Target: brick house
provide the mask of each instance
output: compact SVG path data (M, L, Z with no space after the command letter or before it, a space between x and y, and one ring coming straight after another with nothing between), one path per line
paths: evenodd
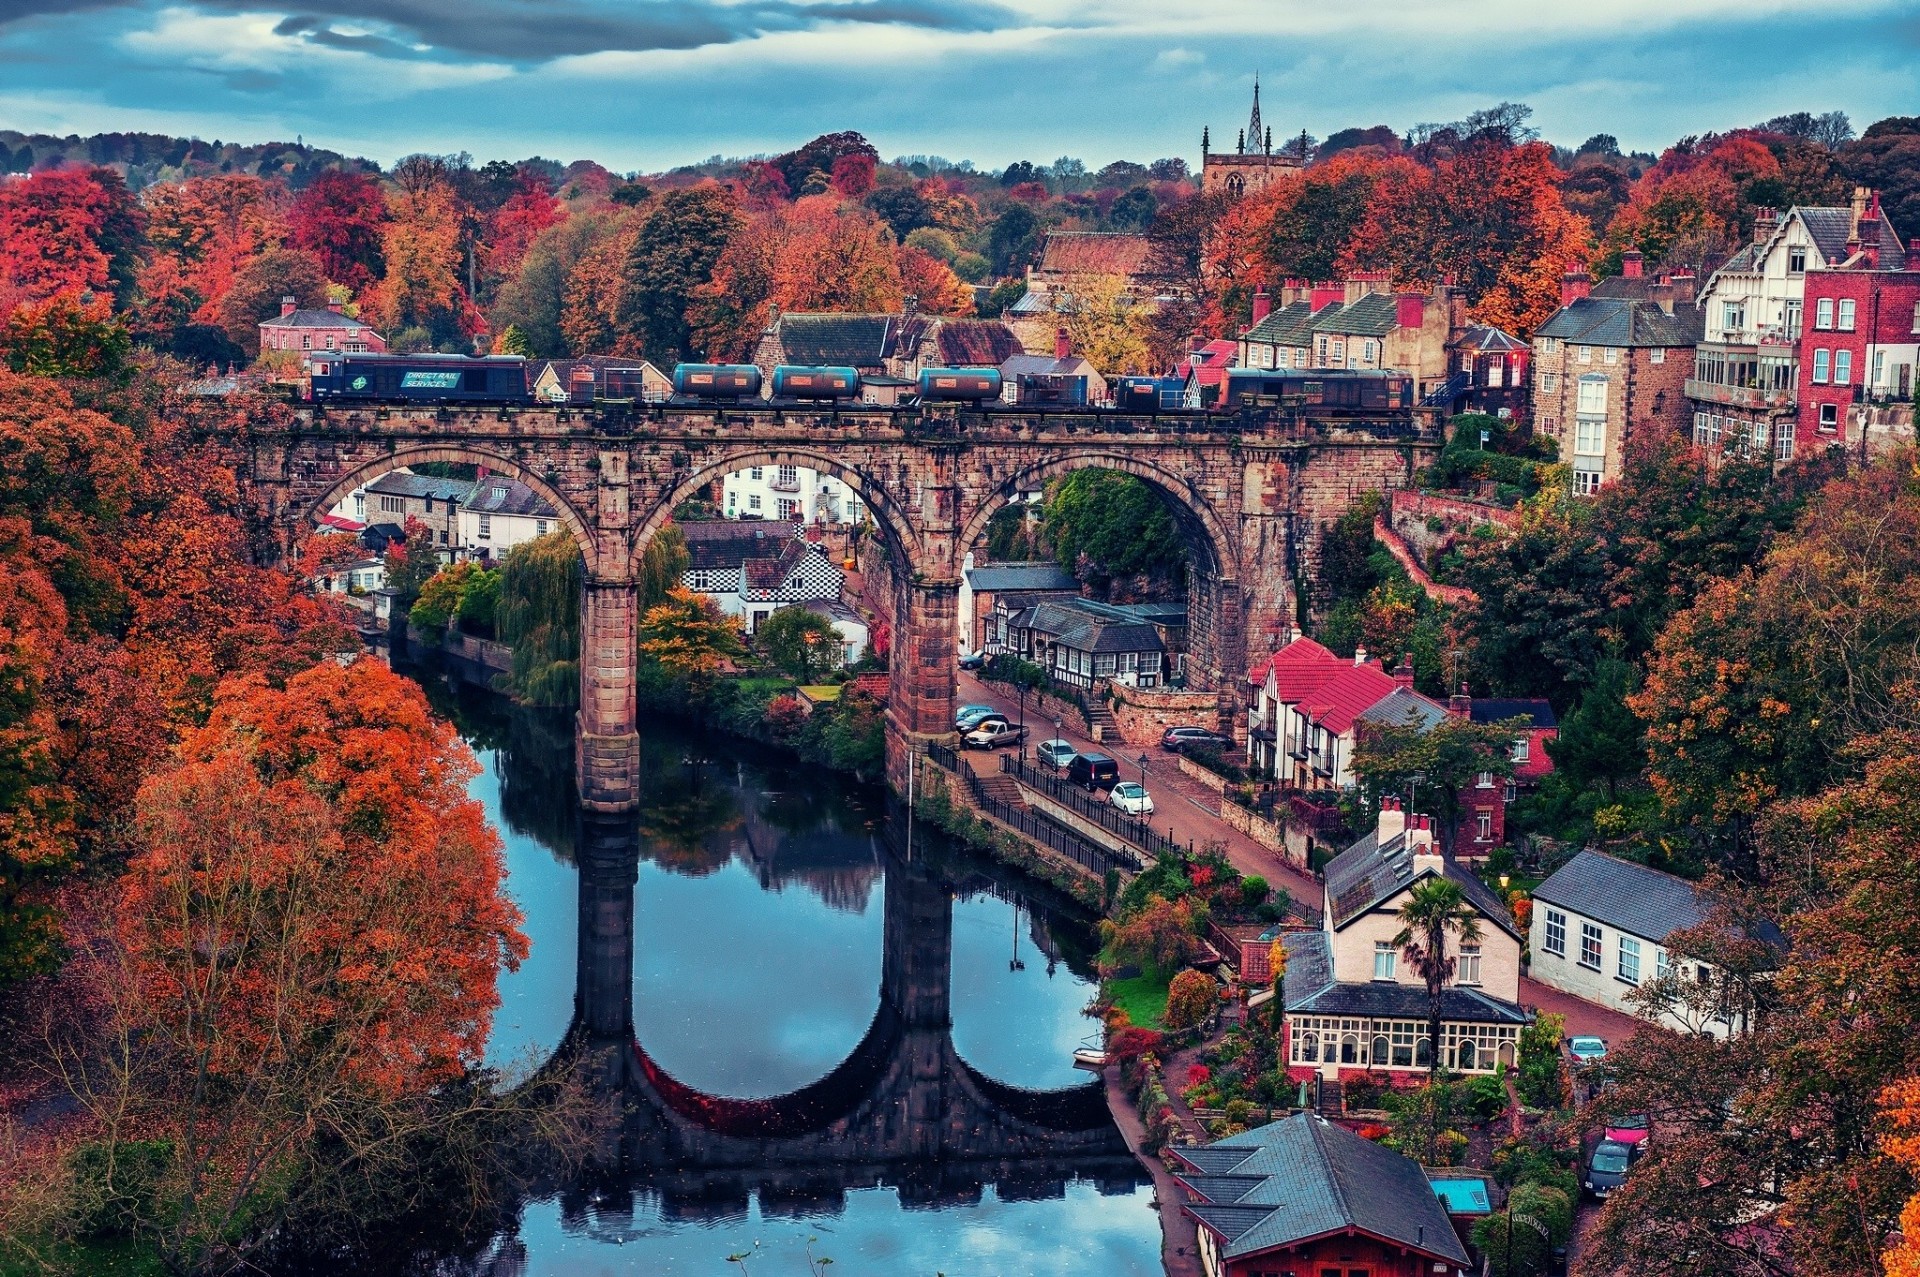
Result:
M1465 301L1458 289L1442 284L1429 293L1395 292L1387 272L1357 272L1344 280L1320 283L1288 279L1280 290L1278 311L1264 288L1255 291L1252 324L1238 339L1240 367L1373 370L1390 369L1412 373L1418 398L1449 379L1449 344L1465 327Z
M1898 269L1881 269L1882 252L1862 247L1858 266L1843 265L1830 270L1809 270L1806 277L1806 311L1811 321L1803 338L1798 387L1799 433L1797 451L1804 452L1836 444L1851 444L1859 434L1846 426L1858 405L1912 401L1920 358L1920 244L1907 247Z
M1180 1164L1175 1176L1188 1197L1184 1211L1196 1221L1200 1264L1207 1277L1466 1277L1473 1264L1425 1170L1403 1154L1370 1141L1314 1113L1301 1113L1202 1146L1168 1147Z
M1340 789L1347 784L1360 715L1402 686L1362 649L1348 662L1313 640L1304 637L1293 640L1248 672L1251 701L1247 750L1250 769L1260 776L1270 776L1283 787L1303 791Z
M380 353L388 350L385 338L363 321L345 314L341 303L331 303L324 309L300 309L292 296L282 297L280 315L259 323L261 351L339 351L351 353Z
M1427 397L1448 414L1467 412L1481 413L1503 418L1523 418L1526 414L1530 381L1528 374L1531 351L1529 345L1494 325L1470 325L1449 338L1446 348L1449 377L1445 382L1427 392Z
M1086 277L1115 285L1123 299L1134 306L1151 306L1157 290L1147 271L1152 242L1143 234L1055 230L1049 233L1039 265L1027 268L1027 293L1005 311L1005 321L1027 354L1052 354L1060 315L1072 307L1072 283ZM1139 370L1107 369L1109 373Z
M1622 473L1628 443L1644 434L1688 430L1692 411L1684 394L1703 329L1691 273L1646 277L1635 254L1628 254L1625 274L1591 285L1583 267L1568 271L1562 282L1562 308L1536 331L1532 345L1534 433L1557 440L1562 460L1571 464L1574 493L1590 494Z
M1756 214L1751 240L1709 276L1699 298L1704 330L1686 392L1692 405L1694 442L1712 457L1733 453L1787 460L1800 451L1799 438L1816 448L1832 441L1846 412L1839 410L1834 428L1823 438L1798 428L1801 381L1811 376L1811 355L1802 353L1808 321L1820 312L1806 297L1807 281L1828 272L1873 271L1881 260L1899 263L1898 239L1871 191L1859 188L1850 207L1793 207L1783 216L1764 208ZM1828 331L1836 327L1830 306Z
M1518 1004L1522 938L1501 900L1470 871L1440 850L1430 816L1405 813L1398 799L1383 799L1375 829L1325 865L1322 929L1284 934L1287 961L1282 990L1286 1030L1283 1059L1295 1070L1311 1070L1336 1081L1343 1070L1412 1073L1429 1067L1431 1007L1424 982L1394 939L1401 928L1398 911L1420 882L1441 877L1457 885L1480 926L1477 942L1448 941L1457 972L1442 996L1440 1062L1462 1073L1489 1073L1516 1060L1518 1033L1530 1017Z
M403 469L390 472L364 486L365 517L368 523L392 523L404 527L408 519L416 519L427 526L433 544L450 556L458 545L459 511L473 493L476 485L473 481L418 474Z

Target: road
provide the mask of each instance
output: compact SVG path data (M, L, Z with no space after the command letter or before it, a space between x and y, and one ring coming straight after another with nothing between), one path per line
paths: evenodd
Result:
M1243 874L1263 876L1271 886L1286 889L1294 899L1319 909L1322 889L1312 877L1287 863L1282 857L1232 828L1218 815L1220 796L1178 769L1176 756L1161 749L1157 742L1149 745L1094 744L1076 721L1067 720L1057 734L1079 750L1104 752L1121 761L1121 779L1144 781L1157 807L1151 823L1158 829L1170 830L1173 841L1199 848L1210 842L1224 842L1230 863ZM957 704L986 704L999 710L1012 722L1020 722L1019 697L966 671L958 671ZM1028 718L1029 748L1056 735L1052 722L1037 715ZM998 765L987 751L964 751L963 756L979 775L996 774ZM1144 779L1138 761L1144 752L1148 759Z

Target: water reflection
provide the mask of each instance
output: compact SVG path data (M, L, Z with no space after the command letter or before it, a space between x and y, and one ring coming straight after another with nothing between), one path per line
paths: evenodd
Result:
M1070 1052L1089 1031L1090 936L1059 902L1031 896L1023 883L919 836L910 862L889 833L877 796L777 757L687 733L652 732L645 748L646 799L638 819L582 821L539 730L496 724L468 735L491 750L476 788L507 839L511 884L534 942L530 961L500 984L503 1002L490 1053L497 1059L559 1053L594 1062L622 1116L606 1132L593 1174L523 1208L520 1228L491 1247L480 1269L500 1273L698 1273L728 1271L725 1255L760 1247L749 1272L803 1272L807 1236L845 1272L1156 1272L1159 1235L1139 1170L1113 1128L1100 1093L1070 1068ZM550 804L562 804L575 829L559 840Z

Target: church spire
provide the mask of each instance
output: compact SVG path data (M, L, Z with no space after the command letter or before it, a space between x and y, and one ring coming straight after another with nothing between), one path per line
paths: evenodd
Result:
M1246 136L1250 139L1254 147L1258 148L1264 135L1260 110L1258 73L1256 72L1254 83L1251 116Z

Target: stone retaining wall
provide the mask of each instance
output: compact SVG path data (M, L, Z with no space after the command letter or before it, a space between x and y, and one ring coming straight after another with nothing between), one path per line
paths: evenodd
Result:
M1177 756L1177 764L1180 771L1194 778L1217 794L1223 793L1229 782L1225 778L1183 756Z
M1296 855L1288 845L1285 825L1265 818L1239 804L1223 798L1220 807L1221 817L1229 826L1245 834L1263 847L1281 854L1292 864L1305 869L1304 858Z
M1216 731L1220 720L1221 693L1214 691L1196 691L1136 688L1117 683L1112 686L1113 699L1112 712L1123 738L1128 744L1143 745L1156 744L1167 728L1177 726L1203 726Z

